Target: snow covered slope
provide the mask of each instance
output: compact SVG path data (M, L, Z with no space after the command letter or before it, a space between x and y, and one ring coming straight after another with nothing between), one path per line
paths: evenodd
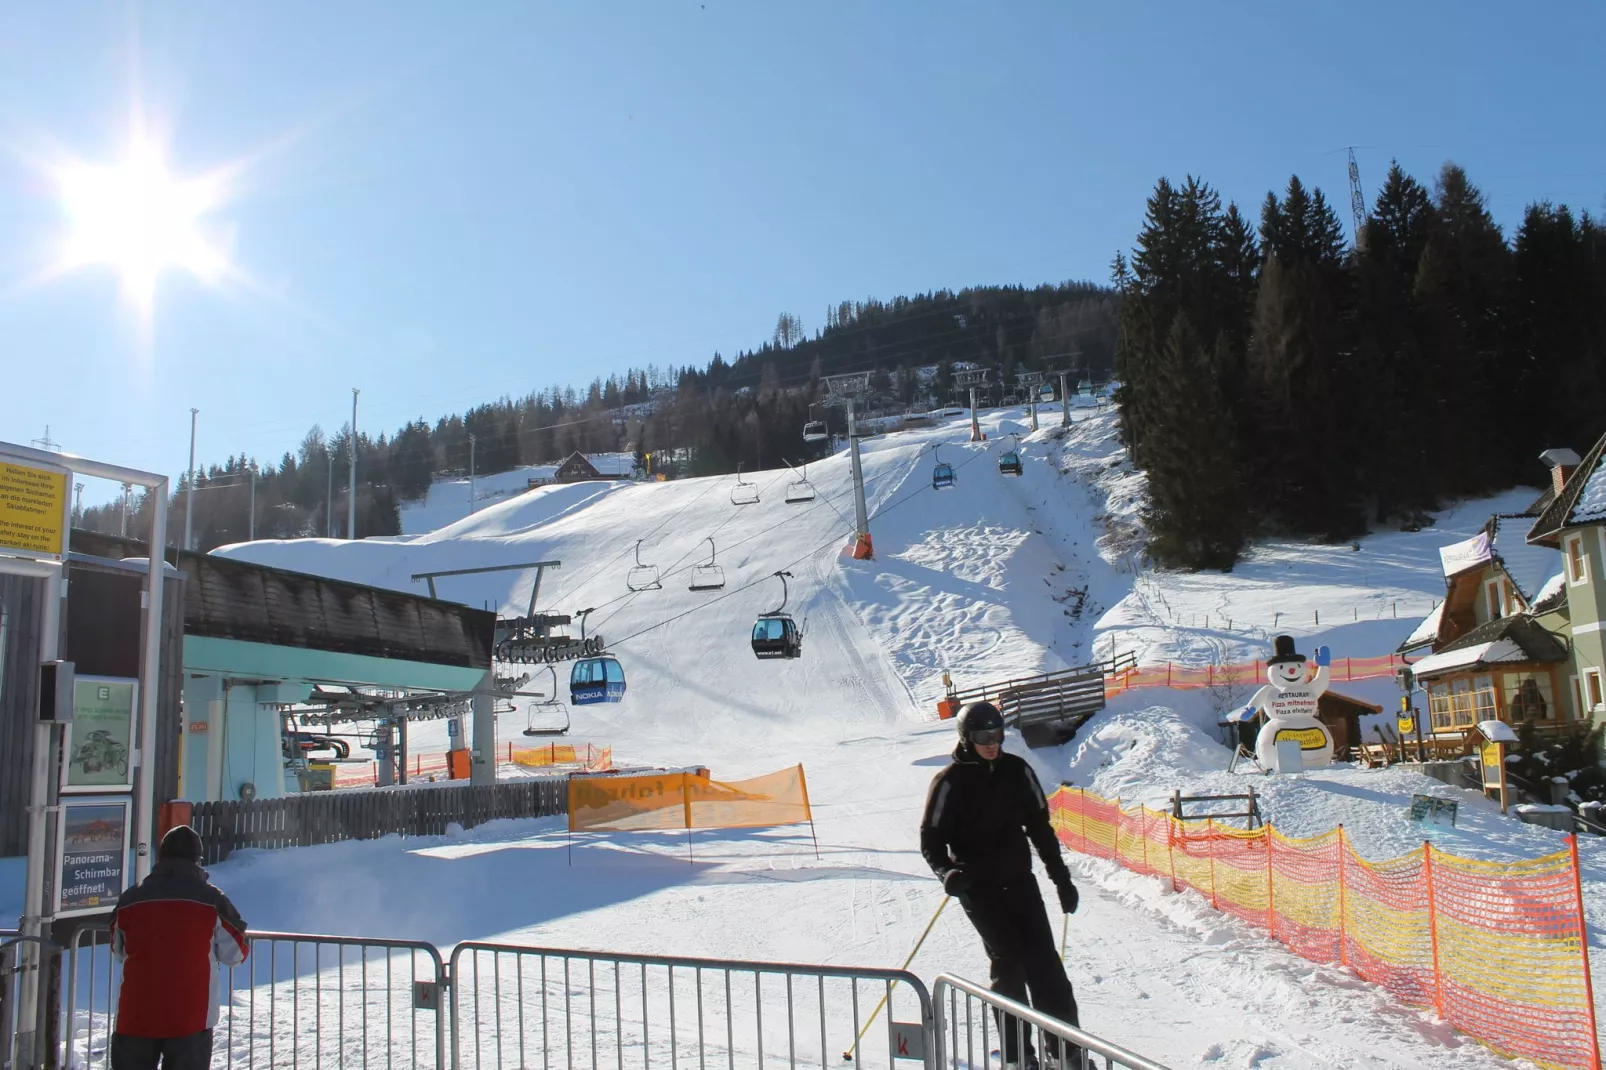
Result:
M1066 434L1053 414L1024 444L1025 476L1006 480L995 466L1004 433L1026 430L1020 411L987 417L988 444L968 444L963 420L864 443L877 561L857 563L844 555L852 511L845 455L809 466L820 497L812 506L782 503L790 472L758 473L760 505L732 507L729 479L552 487L518 496L427 534L393 540L257 542L220 553L410 591L413 572L557 558L565 565L544 582L540 609L585 609L630 673L623 703L574 710L573 739L612 744L620 760L672 766L700 763L731 779L804 763L818 820L819 860L804 829L696 834L691 865L683 836L620 835L579 842L568 866L561 828L552 822L500 823L439 840L391 840L243 854L214 872L257 926L413 937L448 943L474 937L642 952L897 966L942 899L916 850L916 827L926 785L953 745L950 725L933 720L944 668L961 684L1073 665L1113 651L1138 650L1146 660L1242 660L1262 654L1273 628L1359 656L1392 650L1443 589L1436 548L1474 531L1496 503L1473 503L1441 518L1439 529L1379 535L1352 548L1266 545L1230 574L1156 575L1133 572L1143 478L1127 469L1108 412L1089 413ZM1315 966L1188 896L1091 860L1079 861L1085 906L1070 922L1069 968L1089 1027L1174 1067L1489 1067L1509 1065L1340 970ZM1227 751L1214 741L1207 693L1125 695L1065 747L1030 755L1048 782L1071 781L1130 801L1224 780ZM1404 820L1405 800L1421 777L1345 769L1266 785L1273 817L1295 834L1355 821L1361 853L1384 858L1417 831ZM778 568L794 573L790 609L807 628L802 660L759 663L746 645L753 617L779 601ZM946 911L912 968L986 977L982 948L960 912ZM1511 856L1555 850L1554 836L1475 810L1451 850ZM440 581L443 598L525 610L530 578L504 573ZM624 587L636 543L664 575L664 590L631 595ZM728 581L722 593L687 591L690 568L708 559L710 536ZM953 489L932 490L933 445L959 474ZM1380 702L1392 683L1342 688ZM1593 912L1602 858L1590 854ZM519 739L516 717L498 727L503 739ZM445 746L421 731L416 745Z

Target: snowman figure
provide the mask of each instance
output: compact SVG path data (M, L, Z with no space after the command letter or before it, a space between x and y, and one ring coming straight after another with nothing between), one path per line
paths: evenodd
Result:
M1332 762L1333 743L1330 733L1317 717L1319 697L1327 690L1330 679L1330 650L1323 645L1316 650L1317 671L1313 679L1306 680L1306 657L1294 651L1294 640L1290 635L1275 636L1275 654L1267 663L1267 683L1250 701L1249 710L1264 713L1268 720L1257 737L1256 750L1259 761L1267 770L1274 766L1277 741L1297 740L1301 746L1304 768L1311 769L1326 766Z

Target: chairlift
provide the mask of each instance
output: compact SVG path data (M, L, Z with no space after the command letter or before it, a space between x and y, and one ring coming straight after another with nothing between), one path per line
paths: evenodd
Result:
M689 589L695 592L718 590L725 586L725 578L723 570L716 562L717 553L713 538L706 539L710 544L710 561L706 564L694 566L692 571Z
M933 446L934 454L938 456L938 460L933 470L932 483L934 489L942 489L951 487L955 481L954 469L949 463L940 461L940 455L936 454L937 447Z
M788 504L798 504L811 502L816 499L816 489L807 477L805 464L801 472L793 468L797 479L789 484L786 490L784 501Z
M1055 391L1053 386L1050 382L1045 382L1040 385L1038 393L1041 402L1050 402L1054 400Z
M630 569L627 578L628 589L633 592L641 592L661 589L661 582L657 566L643 563L641 559L640 550L642 540L638 540L635 547L635 566Z
M825 441L829 438L829 433L825 422L816 420L810 420L805 423L802 433L803 440L807 443L813 443ZM811 412L815 406L811 403L810 408Z
M742 478L741 463L738 463L736 473L737 483L731 492L731 503L736 506L743 506L759 503L759 490L756 484L746 481Z
M558 698L558 685L555 667L549 664L552 688L548 698L532 700L527 710L527 724L522 733L526 738L567 734L571 724L567 705Z
M785 570L773 574L783 583L783 596L780 605L775 609L759 616L753 628L751 646L756 657L763 660L780 658L793 659L800 657L803 633L792 617L784 611L788 596L786 580L793 575Z

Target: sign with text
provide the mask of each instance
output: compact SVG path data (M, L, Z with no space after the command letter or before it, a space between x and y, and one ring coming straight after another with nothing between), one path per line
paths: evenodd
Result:
M70 475L66 470L22 464L0 459L0 549L58 560L66 553Z
M112 909L126 887L127 873L130 803L127 799L66 800L61 804L58 831L57 889L54 914L59 917L106 912Z
M1458 809L1458 802L1421 794L1413 794L1409 818L1414 822L1428 821L1436 824L1439 817L1443 813L1449 816L1451 825L1455 826Z
M65 792L106 791L110 789L130 789L132 785L131 757L138 680L126 678L79 676L75 682L73 713L64 752L61 790Z

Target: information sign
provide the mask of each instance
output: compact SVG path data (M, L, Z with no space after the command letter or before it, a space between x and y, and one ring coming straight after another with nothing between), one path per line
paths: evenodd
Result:
M109 912L127 885L127 875L130 801L126 799L78 799L61 803L58 830L57 892L54 912L57 917Z
M22 464L0 458L0 549L28 555L60 560L66 552L70 473L64 470Z
M132 789L132 745L138 680L129 678L79 676L75 681L73 719L68 730L64 753L61 790L65 792L105 792L109 789Z

